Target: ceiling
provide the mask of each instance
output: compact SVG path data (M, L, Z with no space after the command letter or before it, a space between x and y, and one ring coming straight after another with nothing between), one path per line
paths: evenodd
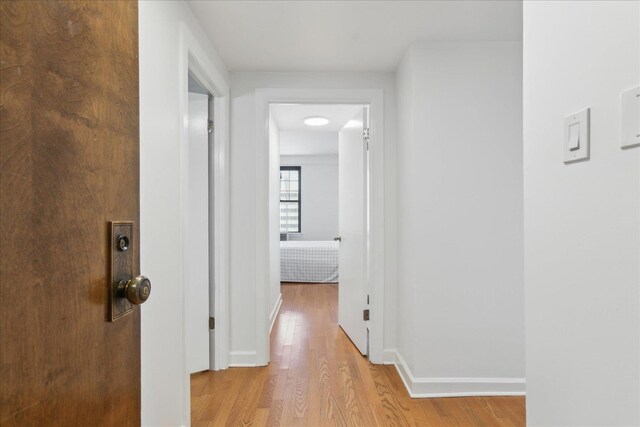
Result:
M270 111L277 124L280 131L332 132L336 133L362 109L363 105L327 104L271 104ZM319 116L329 119L329 124L322 126L309 126L304 124L304 118Z
M352 120L356 120L358 114L362 115L363 105L327 104L270 104L270 112L277 125L280 132L280 155L338 155L338 131ZM309 126L304 124L304 118L318 116L328 118L329 122L326 126Z
M393 71L411 43L417 41L451 41L470 40L479 41L522 40L522 2L514 0L480 1L256 1L217 1L187 0L196 18L216 48L227 68L231 71Z

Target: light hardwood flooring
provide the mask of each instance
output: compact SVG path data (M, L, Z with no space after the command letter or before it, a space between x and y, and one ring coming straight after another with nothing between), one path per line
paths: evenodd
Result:
M282 284L283 303L271 335L271 363L265 368L231 368L227 370L194 374L191 380L192 426L362 426L366 427L385 426L525 426L525 400L520 397L493 397L414 399L410 398L394 366L372 365L356 349L337 323L337 285L319 284Z

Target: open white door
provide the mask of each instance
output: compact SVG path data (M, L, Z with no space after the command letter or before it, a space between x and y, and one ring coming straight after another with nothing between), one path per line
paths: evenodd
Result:
M186 285L186 350L187 368L190 373L208 370L210 366L209 331L208 323L209 319L209 149L208 117L209 99L207 94L189 93L188 116L188 146L186 150L188 169L185 251Z
M339 151L339 232L341 241L339 251L339 295L338 310L339 324L362 354L367 354L367 326L363 318L363 310L367 307L365 290L366 276L365 256L366 252L366 151L364 141L364 129L367 125L366 110L364 106L359 113L340 130L338 139Z

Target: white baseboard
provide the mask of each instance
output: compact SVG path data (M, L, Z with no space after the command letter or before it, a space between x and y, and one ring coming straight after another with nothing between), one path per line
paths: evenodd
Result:
M396 353L397 355L397 350L395 349L384 349L383 352L383 364L388 365L395 365L397 362Z
M463 397L482 396L525 396L526 378L415 378L402 356L394 349L384 349L384 364L394 364L411 398Z
M257 355L256 351L230 351L229 354L229 367L254 367L258 366L257 361ZM270 331L272 329L282 304L282 298L280 293L276 302L271 312L270 317Z
M282 295L278 293L278 297L276 302L271 312L270 317L270 322L269 333L270 333L273 327L278 314L282 304Z
M231 351L229 354L229 367L253 367L257 366L256 360L257 356L255 351Z

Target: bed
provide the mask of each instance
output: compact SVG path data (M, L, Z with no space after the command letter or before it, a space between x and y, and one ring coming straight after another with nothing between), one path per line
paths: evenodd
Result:
M281 282L287 282L320 283L334 283L338 281L338 253L339 243L334 241L280 241L280 247L281 255L280 259L281 267Z

